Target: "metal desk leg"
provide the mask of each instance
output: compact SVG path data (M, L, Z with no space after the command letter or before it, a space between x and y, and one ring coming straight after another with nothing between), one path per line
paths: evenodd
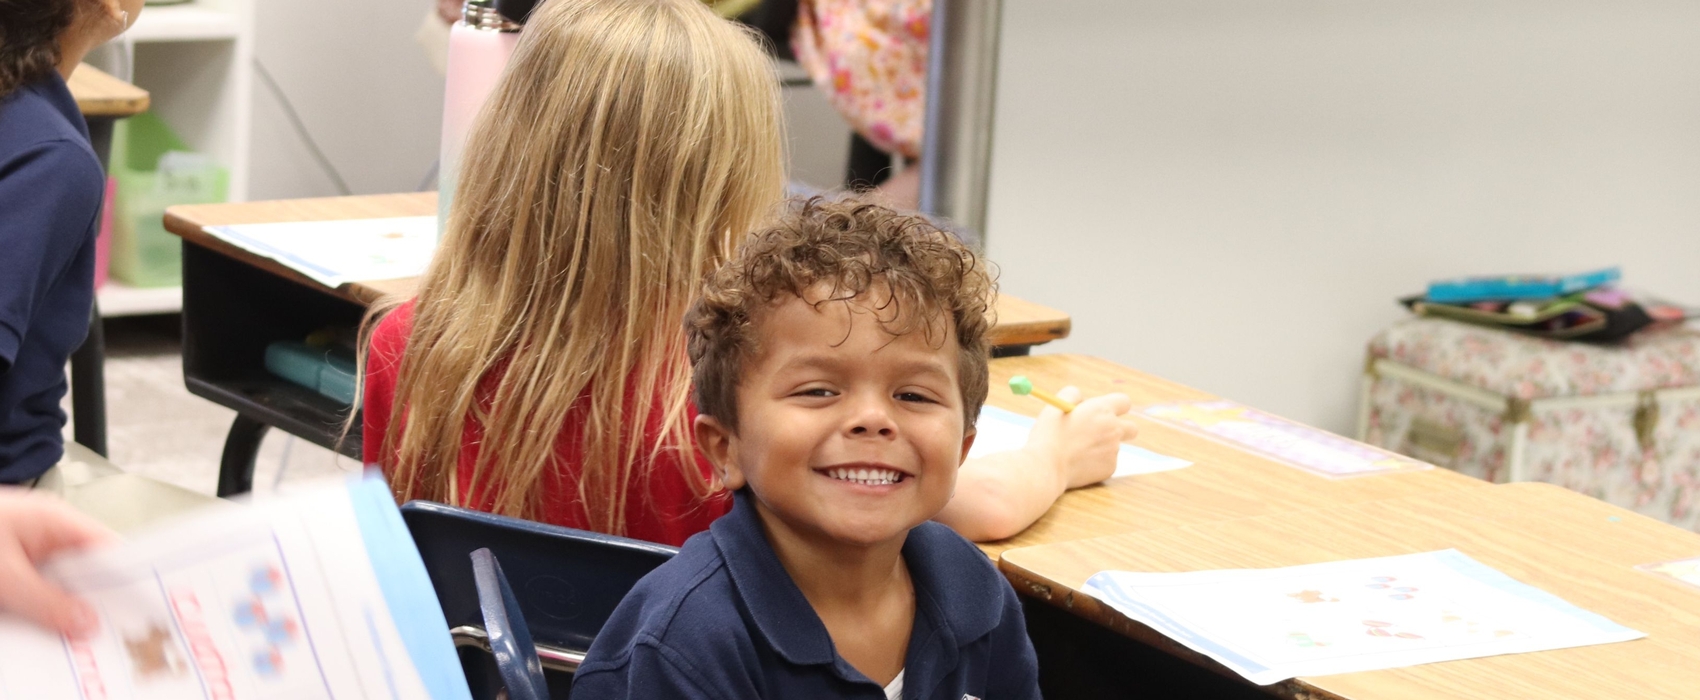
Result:
M103 457L108 456L106 427L106 406L104 388L104 332L97 303L92 309L88 333L84 341L70 357L72 383L71 392L73 428L73 440Z
M108 457L104 369L104 334L98 302L91 307L91 317L87 337L70 358L73 440L103 457ZM93 146L104 172L108 165L111 141L115 119L96 117L86 120ZM102 206L112 206L104 201Z
M109 117L89 117L84 119L90 133L91 146L96 153L103 170L107 172L109 163L112 137L116 119Z
M263 439L269 428L267 424L238 413L229 431L222 455L216 495L222 499L251 491L257 456Z

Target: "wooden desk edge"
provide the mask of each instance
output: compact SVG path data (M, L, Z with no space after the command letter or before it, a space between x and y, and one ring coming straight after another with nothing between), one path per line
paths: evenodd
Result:
M1280 697L1295 700L1351 700L1306 684L1296 677L1267 686L1257 686L1213 659L1178 642L1144 624L1129 618L1113 608L1084 593L1077 594L1073 589L1009 563L1000 554L996 566L1021 596L1042 601L1049 605L1103 627L1117 634L1227 678Z
M68 86L77 102L80 112L86 117L127 117L147 111L151 105L151 96L146 90L121 80L85 63L77 67L68 82Z
M1051 309L1014 297L1000 294L999 299L1011 299L1056 313L1056 318L1036 321L1023 321L1005 324L1001 322L993 326L988 335L993 347L1008 346L1037 345L1068 337L1072 329L1072 318L1059 310Z
M279 207L286 207L302 221L368 217L429 215L435 213L435 193L398 193L392 194L236 203L172 206L165 211L165 229L187 241L250 262L298 283L304 283L355 303L370 304L383 295L381 281L354 281L330 290L293 270L232 245L205 232L206 226L246 223L239 217L233 220L227 212ZM992 345L998 347L1036 345L1067 337L1072 329L1072 319L1065 312L1012 296L1001 295L997 315L1010 320L993 326L988 335Z
M275 261L259 256L205 232L203 225L184 216L179 207L167 207L164 218L164 226L167 231L183 239L185 243L197 245L232 258L241 260L296 283L330 295L363 305L368 305L377 300L375 296L360 294L356 284L345 283L336 288L330 288L295 270Z
M1255 686L1210 657L1189 648L1073 586L1027 569L1005 556L1023 550L1054 546L1063 543L1047 543L1008 549L998 555L996 566L1020 595L1039 600L1120 635L1226 677L1234 679L1280 697L1296 700L1351 700L1351 698L1312 683L1304 676L1289 679L1267 686ZM1489 484L1501 492L1551 492L1570 499L1580 498L1609 509L1618 517L1676 531L1687 532L1660 520L1554 484L1539 482ZM1292 517L1296 512L1292 512L1236 519L1242 521ZM1438 494L1429 493L1382 500L1431 499ZM1195 526L1180 526L1176 529L1223 526L1234 520ZM1150 533L1122 533L1087 539L1106 539ZM1345 507L1366 505L1360 502Z

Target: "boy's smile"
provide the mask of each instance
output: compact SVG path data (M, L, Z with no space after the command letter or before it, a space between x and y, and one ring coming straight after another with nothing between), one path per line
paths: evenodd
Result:
M973 438L966 433L957 362L958 345L948 323L920 324L900 336L888 330L911 319L891 317L915 310L887 302L887 295L870 293L847 302L808 303L826 297L822 290L809 293L809 302L795 296L766 310L758 324L757 353L745 365L737 396L739 430L715 440L718 423L699 429L700 443L723 472L728 489L750 485L768 528L784 528L799 537L865 545L889 542L938 513L951 497L957 470Z

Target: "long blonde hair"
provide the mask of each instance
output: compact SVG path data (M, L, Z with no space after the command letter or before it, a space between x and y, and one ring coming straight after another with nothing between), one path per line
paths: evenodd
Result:
M484 429L470 483L495 513L538 518L546 476L559 465L556 450L574 405L587 416L577 437L583 459L577 493L594 530L624 533L628 482L663 450L681 450L680 466L699 497L710 489L696 465L688 418L689 370L681 321L691 298L740 237L783 195L783 158L778 96L773 66L749 33L715 16L697 0L547 0L532 14L503 77L473 127L441 247L421 283L391 409L392 421L380 439L398 496L477 506L458 486L457 465L468 420ZM406 301L392 298L374 309L371 320ZM664 415L660 436L653 435L651 414Z

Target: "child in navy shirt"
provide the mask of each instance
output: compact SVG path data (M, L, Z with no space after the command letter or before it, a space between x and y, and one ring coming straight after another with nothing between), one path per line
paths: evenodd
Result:
M142 10L143 0L0 0L0 483L33 482L62 459L62 429L67 419L59 404L67 389L65 363L88 333L93 303L97 227L106 179L67 81L84 56L94 47L122 33Z
M634 588L600 633L576 675L573 695L590 698L935 698L946 700L1038 697L1036 662L1015 593L978 549L931 518L949 499L987 389L989 276L974 253L923 219L854 201L816 199L795 205L781 222L746 241L736 256L711 277L686 320L694 379L697 441L736 500L735 507Z

